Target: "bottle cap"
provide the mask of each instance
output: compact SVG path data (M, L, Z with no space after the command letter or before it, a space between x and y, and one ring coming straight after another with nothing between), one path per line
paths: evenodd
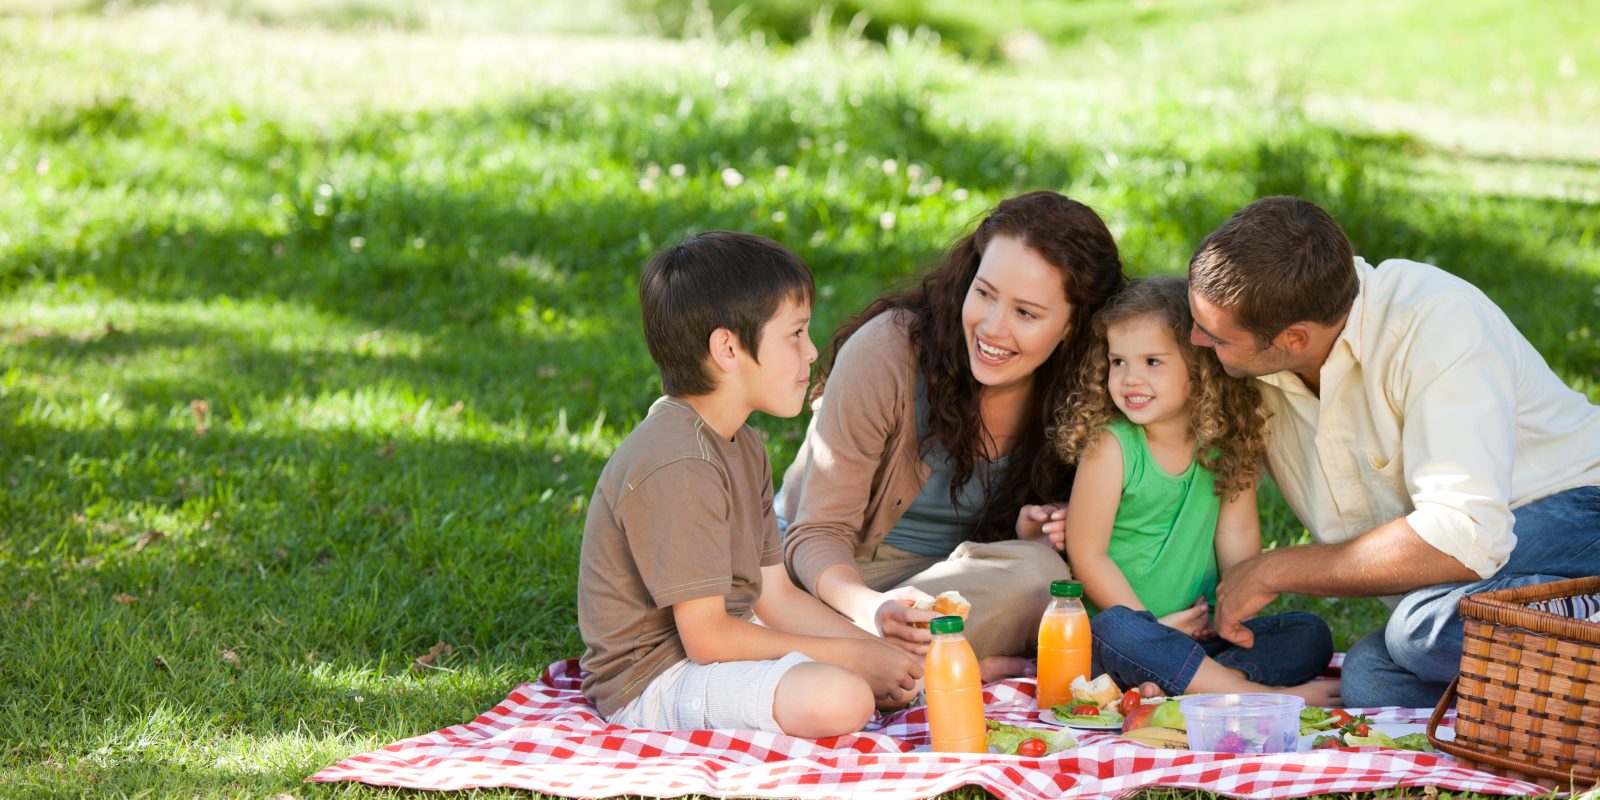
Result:
M1072 598L1081 598L1082 594L1082 586L1081 582L1066 580L1051 581L1050 590L1051 597Z
M935 618L930 623L930 630L932 634L955 634L964 632L964 620L959 616L950 615Z

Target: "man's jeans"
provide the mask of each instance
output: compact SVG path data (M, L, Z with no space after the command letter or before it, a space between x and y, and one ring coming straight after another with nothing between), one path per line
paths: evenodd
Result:
M1091 673L1107 672L1119 686L1133 687L1144 681L1156 682L1168 695L1183 694L1206 656L1223 665L1243 672L1250 680L1270 686L1290 686L1304 683L1321 673L1330 663L1333 650L1330 628L1320 617L1303 611L1245 621L1256 638L1253 648L1241 648L1218 636L1200 642L1159 622L1149 611L1134 611L1119 605L1102 611L1092 618L1093 654Z
M1424 587L1402 597L1384 628L1363 638L1350 648L1343 666L1342 697L1348 707L1397 706L1424 708L1435 706L1458 671L1463 647L1463 623L1458 611L1459 602L1467 594L1532 585L1569 578L1600 575L1600 485L1568 490L1522 506L1514 511L1517 542L1508 563L1487 580Z

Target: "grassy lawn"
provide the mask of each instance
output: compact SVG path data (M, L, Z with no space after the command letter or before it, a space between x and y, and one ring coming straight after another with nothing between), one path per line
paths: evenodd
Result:
M796 248L818 275L817 340L884 287L910 277L991 204L1022 189L1053 187L1093 205L1111 224L1133 273L1180 272L1194 244L1236 208L1263 194L1295 193L1327 206L1366 257L1428 260L1473 280L1501 304L1570 385L1600 401L1600 17L1576 2L1514 8L1472 0L1011 4L980 16L964 3L856 2L824 22L779 3L698 23L689 4L484 2L439 10L417 0L234 0L209 6L27 1L0 3L0 571L0 793L9 796L401 796L369 787L300 785L306 775L354 753L469 719L553 661L581 653L572 600L581 523L598 468L659 391L638 330L635 273L651 249L695 229L736 228L770 235ZM1329 616L1342 648L1383 620L1379 602L1282 599ZM804 421L761 419L779 475L794 453ZM1300 542L1305 533L1270 491L1261 506L1271 542ZM881 21L918 13L936 28L909 34L853 15L863 7ZM409 667L438 641L453 647L437 671ZM1011 22L1033 24L1042 36L1019 44Z

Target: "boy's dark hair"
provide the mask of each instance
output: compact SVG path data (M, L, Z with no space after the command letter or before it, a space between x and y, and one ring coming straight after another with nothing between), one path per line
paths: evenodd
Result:
M1191 291L1234 314L1235 324L1253 336L1258 347L1265 347L1290 324L1306 321L1331 325L1349 312L1359 288L1351 243L1336 221L1324 210L1308 201L1292 197L1280 196L1259 199L1242 209L1200 243L1188 265Z
M689 236L678 243L660 248L645 264L640 281L639 294L645 338L652 358L658 368L664 393L676 396L701 396L716 390L716 381L706 367L710 334L719 328L727 328L759 364L760 331L786 298L810 304L815 296L814 277L798 255L773 240L753 234L724 231L711 231Z

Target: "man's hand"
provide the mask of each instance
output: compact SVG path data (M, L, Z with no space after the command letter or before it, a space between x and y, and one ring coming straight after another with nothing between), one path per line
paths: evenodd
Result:
M850 650L850 668L866 679L873 692L877 709L886 711L904 708L915 698L922 675L921 660L883 641L861 639L848 641L847 646Z
M1334 544L1308 544L1270 550L1244 560L1225 571L1217 588L1216 630L1221 637L1245 648L1253 645L1253 635L1242 625L1283 592L1334 597L1370 597L1405 593L1424 586L1471 581L1482 577L1452 556L1440 551L1417 534L1405 517L1398 517L1360 536Z
M1059 552L1064 551L1065 545L1067 503L1049 503L1040 505L1024 505L1019 512L1015 527L1016 537L1020 540L1043 540Z
M1267 551L1238 563L1223 576L1216 589L1217 605L1215 628L1217 635L1241 647L1254 647L1253 633L1242 623L1254 616L1278 596L1278 592L1270 587L1274 585L1279 559L1286 550Z
M1163 616L1157 619L1161 624L1179 631L1192 638L1210 638L1204 635L1209 631L1209 606L1202 595L1191 606Z
M873 622L877 632L889 643L913 655L920 656L925 655L932 636L926 628L915 627L915 623L925 624L940 615L930 610L920 610L913 607L918 602L934 600L931 596L912 586L905 586L883 593L885 600L875 610Z

